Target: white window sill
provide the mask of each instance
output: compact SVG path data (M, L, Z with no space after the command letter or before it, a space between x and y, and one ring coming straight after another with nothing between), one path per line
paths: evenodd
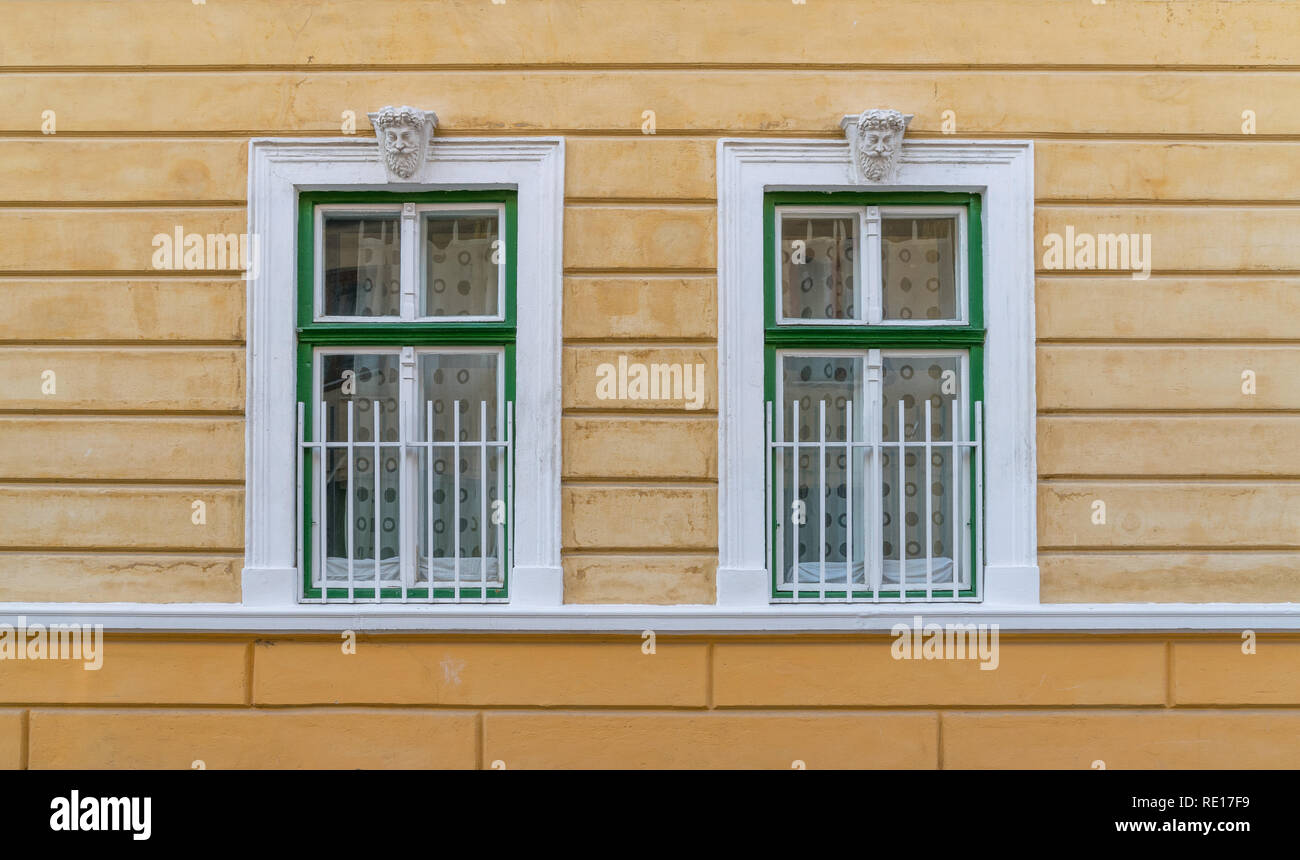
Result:
M1065 604L1028 606L1021 604L948 604L934 603L791 606L727 609L712 605L566 605L555 607L530 607L519 605L303 605L271 608L224 604L52 603L0 604L0 623L17 625L20 617L28 624L101 624L109 631L287 633L356 631L503 633L533 632L638 634L646 629L661 633L790 633L887 632L897 623L909 624L919 615L927 623L997 624L1002 632L1110 633L1168 631L1205 632L1300 631L1300 604Z

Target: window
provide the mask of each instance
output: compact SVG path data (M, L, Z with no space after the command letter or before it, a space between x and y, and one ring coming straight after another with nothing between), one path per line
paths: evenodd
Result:
M770 612L775 624L798 624L808 617L868 617L826 603L924 601L1012 608L1038 604L1034 413L1032 144L1019 141L905 141L895 177L886 182L863 182L848 146L839 141L721 140L718 157L719 243L719 530L718 605L729 610Z
M768 403L770 546L774 599L959 599L977 596L978 457L974 442L982 382L984 332L980 285L980 197L975 194L846 193L823 194L771 193L765 197L765 380Z
M298 359L303 596L308 600L487 601L505 599L508 587L514 377L516 205L513 191L407 193L304 192L299 198L300 240Z
M386 628L441 629L498 625L524 611L563 606L563 573L560 561L560 414L564 144L558 138L457 138L430 142L422 169L396 180L374 140L356 137L321 139L257 139L249 145L249 233L258 236L262 260L248 278L247 428L245 530L242 607L280 624L329 625L336 618L378 618ZM352 413L352 444L348 444L348 403Z

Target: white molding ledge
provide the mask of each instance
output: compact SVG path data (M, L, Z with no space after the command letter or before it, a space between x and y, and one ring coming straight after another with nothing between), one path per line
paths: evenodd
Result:
M315 190L419 192L446 189L517 189L518 201L516 416L515 553L510 605L498 612L563 604L560 552L560 414L564 142L562 138L456 138L429 142L424 165L410 181L391 181L373 137L251 140L249 154L249 233L258 236L263 258L248 281L248 312L245 548L242 613L281 611L297 616L295 496L297 245L298 191ZM374 612L378 607L350 607L352 615Z
M289 611L228 604L8 604L0 604L0 623L15 625L21 615L27 624L102 624L107 631L148 631L254 633L331 633L345 630L373 632L402 631L481 633L555 632L560 633L714 633L718 634L840 632L887 633L893 625L921 616L926 624L998 624L1001 632L1113 633L1170 632L1300 632L1300 604L1059 604L1042 606L974 604L960 606L913 604L839 606L772 606L762 609L729 611L712 606L579 605L545 608L481 605L410 607L399 606L301 605Z
M1033 151L1032 141L905 141L894 181L872 184L870 191L965 191L982 193L985 322L988 336L985 352L985 561L983 594L985 605L1037 606L1039 599L1039 573L1037 565L1034 336ZM719 533L718 606L730 609L758 609L770 601L765 535L763 310L764 254L763 198L766 191L790 190L860 191L847 141L723 139L718 142L719 438ZM944 604L910 604L918 613ZM953 612L977 614L977 604Z

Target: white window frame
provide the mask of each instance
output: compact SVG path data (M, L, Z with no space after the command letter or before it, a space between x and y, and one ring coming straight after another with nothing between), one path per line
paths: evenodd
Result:
M981 193L986 332L984 390L985 489L984 596L982 604L939 603L958 613L1039 604L1039 572L1037 567L1034 336L1033 163L1031 141L910 141L904 144L897 179L893 184L864 186L852 180L849 147L841 141L723 140L718 143L719 435L719 561L717 585L718 606L737 610L770 605L770 579L766 542L764 419L764 304L753 300L764 284L764 195L776 191L948 191Z
M560 421L563 183L564 148L561 138L431 140L422 182L390 182L373 138L309 140L257 139L250 143L249 220L264 257L248 284L248 370L246 450L245 561L242 576L243 606L298 611L295 444L296 434L296 314L298 194L304 191L386 191L412 193L434 190L514 189L517 193L517 318L530 323L518 327L516 346L516 426L527 430L517 434L515 460L515 544L509 604L494 606L495 612L562 605L563 579L560 557ZM419 608L431 614L465 611L464 607L433 605ZM341 607L352 613L375 612L382 608L351 604ZM402 267L413 265L415 245L408 241ZM454 211L473 208L472 204L455 204ZM440 207L419 205L418 214ZM340 211L369 207L342 205ZM413 230L404 224L404 239Z

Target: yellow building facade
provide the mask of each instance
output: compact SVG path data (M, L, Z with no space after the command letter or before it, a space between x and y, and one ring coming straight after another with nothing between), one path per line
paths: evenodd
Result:
M0 238L0 379L0 623L104 625L101 669L54 659L0 659L0 764L17 768L441 767L1089 768L1300 767L1300 385L1299 103L1295 100L1300 12L1288 1L718 0L360 2L6 0L0 4ZM784 601L769 588L774 528L763 448L764 352L788 341L763 336L764 194L841 193L866 243L879 209L961 193L970 313L970 368L982 363L986 473L968 472L970 599ZM457 341L481 347L499 333L516 409L507 593L494 603L349 599L311 604L311 490L294 487L295 348L370 342L310 332L321 316L293 317L312 269L311 194L324 206L379 207L413 232L426 207L498 206L514 326ZM863 180L840 120L879 108L909 116L894 182ZM900 658L896 625L994 625L997 660ZM437 115L415 174L394 175L367 114L405 104ZM679 367L688 376L682 397L606 396L634 365ZM1122 264L1098 266L1091 237L1132 237ZM229 247L206 236L248 241L256 274ZM769 180L745 178L752 164L779 164Z

